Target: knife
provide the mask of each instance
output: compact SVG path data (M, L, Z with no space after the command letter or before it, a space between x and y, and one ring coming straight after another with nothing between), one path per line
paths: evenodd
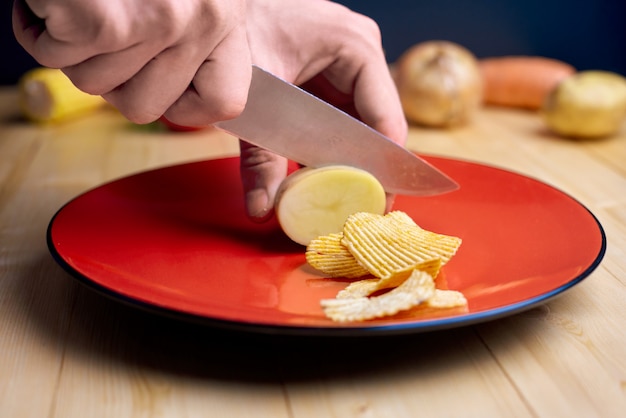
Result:
M460 187L453 180L424 160L358 120L298 87L279 78L257 66L253 66L251 84L246 105L242 113L236 118L215 123L216 127L245 141L269 150L305 166L316 167L328 165L347 165L366 170L377 178L387 192L394 194L417 195L433 195L452 191Z

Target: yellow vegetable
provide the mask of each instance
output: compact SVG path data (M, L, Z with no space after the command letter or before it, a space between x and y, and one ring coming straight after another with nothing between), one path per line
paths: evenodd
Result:
M24 74L19 81L19 98L20 106L24 116L32 121L43 122L56 122L88 113L100 108L105 102L102 97L88 94L78 89L61 70L43 67L33 69Z
M308 245L310 241L320 236L342 231L344 223L349 216L357 212L366 212L383 214L386 206L386 194L380 182L371 174L363 170L346 166L328 166L317 168L303 168L289 175L283 182L278 190L275 205L276 216L285 234L294 241L303 245Z
M626 116L626 79L618 74L606 71L582 71L560 82L547 98L541 110L541 114L547 126L553 131L559 135L576 138L597 138L609 136L617 132L622 125Z

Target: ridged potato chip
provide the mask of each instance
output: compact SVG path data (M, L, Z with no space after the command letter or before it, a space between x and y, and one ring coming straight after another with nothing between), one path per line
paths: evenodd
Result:
M402 212L395 211L383 216L375 214L362 212L351 215L344 224L342 244L346 246L355 259L376 277L386 279L401 271L408 269L435 258L439 258L442 265L447 263L456 252L461 243L460 238L435 233L423 229L413 222L409 216Z
M441 267L448 262L457 251L462 242L460 238L436 233L421 228L405 212L395 211L385 215L363 212L356 213L348 217L342 232L325 235L311 241L307 247L306 258L310 265L332 277L354 278L371 277L352 282L333 299L325 299L321 303L325 315L337 322L360 321L394 315L413 308L422 309L443 309L467 306L467 300L460 291L436 289L434 278L438 276Z
M342 233L332 233L334 234L325 235L311 241L306 250L305 255L307 261L311 266L332 277L357 278L369 275L369 271L362 266L358 262L350 252L341 242L343 235Z
M444 309L465 306L467 305L467 300L463 294L459 291L451 290L436 289L434 295L429 299L426 302L427 305L432 308Z
M441 260L438 258L434 258L403 270L396 271L391 275L385 278L375 279L365 279L350 283L348 286L337 294L337 298L356 298L369 296L378 291L396 287L400 285L416 270L420 270L426 272L432 277L436 277L441 267Z
M458 237L438 233L424 229L417 225L409 215L401 211L393 211L384 216L390 219L396 226L401 228L403 224L408 226L407 233L412 236L412 242L414 246L422 247L425 252L441 259L443 266L455 255L463 241Z
M415 269L410 276L401 284L388 292L379 296L369 297L325 299L320 302L326 316L333 320L338 322L363 321L397 314L398 312L410 309L430 299L435 293L434 279L428 273Z

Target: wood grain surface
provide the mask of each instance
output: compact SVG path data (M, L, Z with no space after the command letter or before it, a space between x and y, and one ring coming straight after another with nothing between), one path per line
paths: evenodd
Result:
M548 134L535 113L486 107L470 125L450 131L411 128L408 146L415 151L487 163L535 177L572 195L594 213L605 228L608 244L604 261L586 280L543 306L507 318L451 330L395 337L335 339L241 334L155 316L104 297L82 287L54 262L46 247L46 227L59 207L80 193L112 179L160 166L238 154L237 140L214 130L177 134L157 128L134 126L110 109L56 126L37 127L20 119L15 88L0 89L0 417L72 418L77 417L253 417L257 418L382 417L622 417L626 410L626 127L615 137L596 141L570 141Z

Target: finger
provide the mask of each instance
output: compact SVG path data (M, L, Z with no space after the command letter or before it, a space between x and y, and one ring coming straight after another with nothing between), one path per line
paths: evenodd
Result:
M401 106L396 87L387 65L373 64L362 68L358 75L354 87L354 97L355 107L363 122L374 128L400 145L404 145L407 139L408 125Z
M356 112L362 121L401 145L405 144L408 130L408 125L402 109L397 90L385 57L380 30L376 22L365 16L351 13L349 15L353 22L348 31L348 39L356 39L361 40L350 47L338 49L339 56L322 72L328 80L339 92L351 95Z
M288 160L262 148L240 141L240 147L241 151L240 164L241 177L244 191L246 209L249 217L253 220L258 222L262 222L269 219L273 214L274 202L277 190L287 174Z
M353 97L351 93L345 93L340 91L333 85L332 85L324 75L320 73L300 86L302 88L317 97L329 103L356 118L361 119L356 110Z
M127 118L136 123L148 123L157 119L183 94L190 84L198 65L193 63L184 47L176 47L167 49L150 61L128 80L113 90L103 94L104 98L113 105Z
M207 126L216 121L231 118L239 114L245 105L251 76L251 65L244 29L236 28L215 47L210 43L199 49L197 41L190 40L156 53L164 45L143 43L113 54L100 55L67 70L66 74L71 77L78 87L93 94L99 94L116 107L130 120L137 123L147 123L155 120L164 114L169 121L184 126ZM211 52L208 60L204 54L205 50Z
M302 88L349 114L359 119L400 144L404 144L407 132L407 124L401 108L398 104L397 92L392 80L387 81L387 89L391 89L391 94L382 87L380 81L374 83L379 93L371 91L372 87L367 80L362 81L358 78L363 76L358 74L355 84L355 91L350 94L342 92L330 82L324 75L320 74L300 86ZM371 97L371 104L366 102L367 97ZM343 78L349 73L341 72ZM380 76L376 76L376 80L380 80ZM360 94L363 86L364 94ZM382 71L388 72L386 69Z
M29 54L38 61L41 65L54 68L61 68L77 64L93 56L95 31L87 24L66 13L57 13L52 20L44 20L47 16L39 15L31 9L24 0L16 0L13 5L12 18L13 31L16 39ZM57 36L52 35L49 30L51 26Z
M38 38L45 29L45 22L37 16L34 13L23 0L15 0L13 4L12 13L12 24L15 36L19 43L25 47L28 46Z
M340 92L351 95L353 101L354 111L362 121L399 144L404 145L408 131L408 125L402 109L397 90L389 69L384 59L374 60L365 64L357 65L357 60L353 58L340 60L324 71L327 79Z
M404 146L407 140L408 128L407 122L400 104L395 85L386 64L383 68L374 69L370 68L362 70L355 84L354 98L357 111L364 122L395 142ZM386 193L386 212L391 211L395 200L395 194ZM375 80L374 84L367 85Z
M110 92L120 86L140 72L153 58L159 56L168 46L165 40L159 39L151 39L144 41L137 41L124 48L101 53L86 59L76 64L63 67L65 73L79 89L91 94L102 95ZM170 51L161 58L159 65L169 65L167 61L190 59L183 56L182 50Z
M242 112L245 106L251 79L251 59L244 27L239 27L226 37L213 51L207 60L203 62L193 77L193 86L185 91L169 108L165 114L168 119L179 124L189 126L202 126L211 124L218 121L234 118Z
M42 51L39 46L40 40L46 29L45 21L37 16L23 0L15 0L13 4L12 13L12 24L14 35L19 44L42 65L48 65L42 58ZM42 50L47 52L47 49Z

